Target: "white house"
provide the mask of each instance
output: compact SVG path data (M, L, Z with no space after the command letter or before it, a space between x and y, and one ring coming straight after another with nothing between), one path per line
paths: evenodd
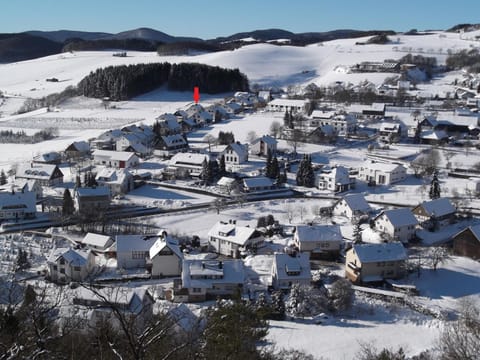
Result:
M253 154L261 156L267 156L268 154L269 149L271 153L273 155L275 155L276 154L278 141L272 137L268 135L265 135L261 137L254 140L250 145L249 150L251 154Z
M121 168L131 168L137 166L139 163L139 159L137 155L131 152L123 151L97 150L93 151L94 161L95 165L103 165L108 167Z
M333 192L342 192L347 191L351 189L355 186L355 179L350 177L349 170L342 166L337 166L331 167L327 166L323 168L322 167L321 171L315 174L315 183L318 189L323 190L329 190Z
M263 243L264 239L262 235L254 228L246 226L240 226L235 223L235 221L225 222L220 221L216 223L208 233L208 240L209 244L214 250L216 252L220 254L236 258L240 257L241 253L249 249L254 248Z
M356 117L352 114L341 114L333 112L326 112L319 110L314 110L311 115L310 126L313 127L318 127L327 125L332 127L336 133L340 136L346 136L355 132L357 122Z
M400 139L402 135L402 129L400 124L398 123L393 123L383 122L379 130L379 139L384 142L398 142Z
M27 191L19 192L6 191L4 192L0 192L0 221L11 220L19 220L35 218L36 214L36 197L34 192Z
M278 98L271 101L267 104L267 111L284 112L289 111L296 112L305 112L308 102L307 100L285 99Z
M370 206L363 195L363 194L356 193L354 194L347 194L341 199L337 201L333 208L333 215L340 216L344 216L351 220L356 220L360 217L364 215L368 215L372 210Z
M275 290L287 290L294 284L309 285L312 279L309 257L308 253L300 253L293 256L285 253L278 253L273 255L272 272L272 285Z
M104 235L88 232L82 240L81 243L88 248L96 251L100 251L102 252L107 251L114 243L114 239L110 236Z
M296 225L293 239L296 246L301 253L305 252L309 253L311 258L320 257L326 257L333 258L339 255L341 249L344 242L342 234L339 225Z
M407 176L406 169L403 165L399 164L391 163L385 163L373 161L368 161L359 166L358 178L367 182L372 183L378 185L388 185L404 180Z
M54 186L62 184L64 175L58 167L58 166L54 164L34 163L33 162L27 165L24 165L18 168L15 177L17 179L37 180L42 186Z
M417 219L421 226L426 227L444 226L449 224L454 221L457 210L448 198L440 198L432 200L423 202L412 209L412 212Z
M170 159L167 171L171 171L178 175L184 173L190 176L195 177L199 177L203 170L203 165L204 161L208 162L210 158L209 155L196 153L177 153Z
M15 192L34 192L37 200L41 199L43 195L43 189L38 180L15 179L13 183L3 185L0 188L3 191L12 191L12 187Z
M402 208L400 209L386 210L381 213L374 219L375 229L387 235L392 241L399 241L403 243L407 243L415 237L415 233L418 222L410 209L406 208Z
M146 263L151 265L151 275L155 278L159 277L180 276L182 269L183 254L180 249L178 243L173 238L169 237L165 231L161 231L158 235L157 239L149 250L149 259Z
M116 244L117 258L117 269L146 268L147 264L147 259L149 259L150 250L158 238L158 236L134 235L117 235L115 240Z
M393 279L401 277L405 272L405 268L404 264L408 257L405 249L400 241L391 243L371 244L354 244L346 253L345 274L348 279L355 283L365 283L382 281L387 278Z
M245 274L244 265L242 260L226 260L222 261L216 260L209 260L189 259L183 261L181 283L173 291L173 299L175 302L198 301L204 301L210 298L214 299L219 296L230 296L243 287L245 280Z
M94 255L90 250L86 250L65 248L55 248L48 258L47 262L49 269L49 277L53 282L67 283L71 281L84 281L89 276L95 265Z
M224 156L226 165L238 165L243 164L248 161L248 147L239 143L230 143L225 149L222 154Z
M129 192L134 189L134 178L132 174L126 169L121 169L103 168L96 176L96 180L99 185L109 188L112 196L120 194L125 194Z
M179 134L182 132L182 128L178 122L177 118L174 114L168 113L166 113L161 115L156 118L156 122L154 126L158 126L158 131L160 135L166 135Z

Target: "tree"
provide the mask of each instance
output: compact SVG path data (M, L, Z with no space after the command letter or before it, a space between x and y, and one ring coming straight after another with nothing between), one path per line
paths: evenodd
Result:
M272 153L270 148L267 149L267 154L265 171L265 175L270 178L272 178Z
M267 225L266 217L264 216L260 216L262 217L259 217L257 221L257 226L255 227L260 228L265 228Z
M16 263L16 270L18 271L22 271L27 269L31 266L29 261L28 259L28 255L26 251L22 249L19 249L18 252Z
M442 246L439 246L435 247L430 247L427 253L427 259L428 259L433 270L436 271L438 266L439 265L443 263L444 263L450 259L450 254L447 248Z
M331 286L329 290L329 298L331 306L334 311L342 311L347 310L352 307L354 296L354 291L349 280L341 278L334 282Z
M280 173L279 165L278 160L276 156L274 156L271 163L271 173L269 177L273 179L277 179L279 177Z
M74 202L71 196L69 189L65 189L63 196L62 211L62 215L65 216L69 216L73 214L75 210Z
M227 173L226 169L225 156L222 154L219 161L219 167L218 172L219 170L219 176L223 176Z
M436 169L433 174L433 177L430 184L429 196L432 200L440 198L441 194L440 184L438 178L438 172Z
M302 285L295 283L291 286L289 297L285 304L287 313L291 316L296 317L312 316L324 311L326 311L328 303L326 295L319 289L311 287L313 286Z
M280 135L282 126L281 125L278 121L273 121L270 126L270 135L274 137L275 139Z
M310 155L304 155L302 161L300 162L296 176L296 181L299 186L311 187L315 187L315 175L312 164Z
M208 134L204 136L203 141L207 143L209 148L209 152L211 152L211 145L216 143L217 139L212 135L210 134Z
M2 169L0 173L0 185L5 185L7 182L7 177L3 169Z
M249 131L247 135L247 139L246 139L248 143L252 143L253 141L257 139L258 136L257 135L255 131L251 130L252 131Z
M218 215L220 212L220 211L226 207L227 203L225 198L217 198L210 204L211 208L215 209Z
M302 145L303 137L303 133L301 130L297 129L293 129L288 132L287 138L287 142L292 148L292 152L295 158L297 155L297 148L301 147Z
M356 221L354 225L353 232L353 241L356 245L357 244L362 242L362 232L359 221Z

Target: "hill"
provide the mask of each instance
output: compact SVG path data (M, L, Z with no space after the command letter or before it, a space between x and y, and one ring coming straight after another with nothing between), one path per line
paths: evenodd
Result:
M113 34L101 32L96 32L76 31L68 30L46 31L40 31L34 30L32 31L26 31L27 34L48 39L55 42L63 43L67 40L71 39L94 40L107 37Z
M15 62L29 59L42 57L61 52L62 44L40 37L24 33L19 33L17 34L0 34L0 63L4 63Z
M202 39L191 37L176 37L165 33L160 31L149 28L139 28L137 29L129 30L113 35L109 35L102 38L103 39L123 40L128 39L140 39L162 43L170 43L182 41L203 41Z

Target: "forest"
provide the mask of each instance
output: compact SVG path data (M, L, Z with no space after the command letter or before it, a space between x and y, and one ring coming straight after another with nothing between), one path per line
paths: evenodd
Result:
M166 84L169 90L183 91L192 90L194 86L198 86L201 92L212 94L236 91L249 91L248 78L237 69L228 69L195 63L172 64L168 63L155 63L153 64L144 64L113 66L98 69L81 80L78 85L78 92L86 97L103 98L108 98L113 101L126 100L152 90Z

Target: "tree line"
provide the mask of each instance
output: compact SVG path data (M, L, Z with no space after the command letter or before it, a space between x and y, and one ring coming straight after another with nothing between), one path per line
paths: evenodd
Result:
M25 131L21 130L15 132L11 130L4 130L0 131L0 143L36 143L52 139L58 136L58 129L54 128L46 128L48 129L41 130L37 132L32 135L27 135Z
M228 69L195 63L170 64L166 63L143 64L112 66L98 69L82 79L78 85L78 92L83 96L98 98L109 98L114 101L125 100L152 90L166 84L169 90L183 91L192 90L194 86L198 86L202 92L212 94L236 91L247 91L249 87L247 77L237 69Z

